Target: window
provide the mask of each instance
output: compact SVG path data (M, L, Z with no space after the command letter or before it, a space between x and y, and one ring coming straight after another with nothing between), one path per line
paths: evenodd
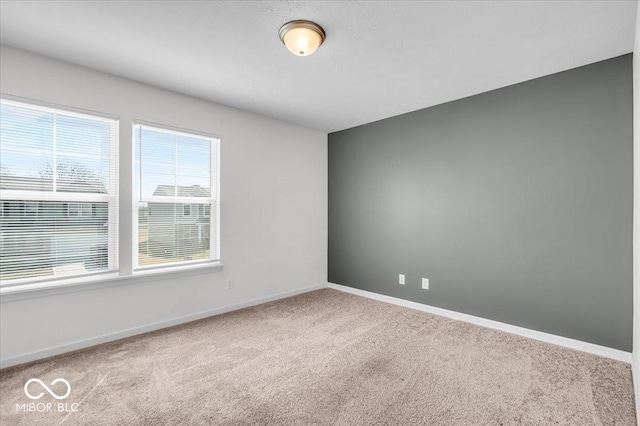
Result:
M118 121L111 118L1 98L0 103L0 285L3 289L38 282L38 288L46 288L48 283L61 283L61 278L95 275L117 271L119 262L118 233ZM194 264L208 264L220 260L219 229L218 138L195 133L159 128L136 123L133 127L134 162L133 241L124 236L128 244L133 242L133 271Z
M91 203L68 203L67 210L67 217L89 217L93 216L93 208Z
M67 206L67 216L70 217L79 217L80 215L80 210L79 203L68 203Z
M0 238L3 242L0 248L0 285L7 286L56 278L98 273L118 269L117 232L117 149L118 121L111 119L1 99L0 106L0 198L2 202L2 216L0 220Z
M134 124L133 135L135 155L134 176L134 202L137 206L137 216L134 221L137 239L134 243L135 262L134 269L158 267L219 260L219 222L218 153L219 139L191 133Z
M37 217L38 215L39 207L39 203L37 202L25 202L24 206L23 215L29 217Z

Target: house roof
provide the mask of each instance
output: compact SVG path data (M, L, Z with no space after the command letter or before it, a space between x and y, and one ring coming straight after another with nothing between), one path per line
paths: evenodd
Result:
M204 188L199 185L194 185L190 186L177 186L177 196L184 197L210 197L210 188ZM172 185L159 185L154 192L153 196L174 196L174 190L176 187Z
M53 182L52 178L33 177L26 177L2 175L0 178L0 190L21 190L44 191L52 191L53 187ZM108 192L103 183L99 181L86 181L63 179L57 179L56 184L56 188L57 192L71 192L88 193L105 194Z

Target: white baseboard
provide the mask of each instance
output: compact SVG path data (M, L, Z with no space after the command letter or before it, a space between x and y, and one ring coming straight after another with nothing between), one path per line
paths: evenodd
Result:
M634 393L635 397L636 409L637 424L640 425L640 358L637 353L633 358L632 367L632 378L634 386Z
M221 314L269 302L316 290L326 288L326 285L323 284L280 293L273 295L254 299L237 304L197 313L183 316L146 325L77 341L4 359L0 360L0 368L4 368L42 359L93 346L141 334Z
M337 284L329 283L328 287L334 289L368 298L426 312L478 325L561 346L609 358L628 363L632 363L633 358L631 353L603 346L551 334L525 328L466 314L406 300L362 290Z
M598 355L632 364L633 358L631 353L590 343L546 333L440 308L336 284L328 283L328 287L337 290L438 315L514 334L557 345ZM0 368L5 368L109 342L217 315L285 298L319 289L326 288L325 285L317 285L255 299L237 304L175 318L82 340L20 355L0 360ZM640 393L640 366L634 366L634 381L637 397Z

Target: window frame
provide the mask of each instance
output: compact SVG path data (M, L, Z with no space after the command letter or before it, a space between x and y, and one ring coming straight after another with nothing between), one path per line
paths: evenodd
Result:
M132 118L123 120L119 115L28 98L0 92L0 100L8 104L21 105L47 111L58 111L66 115L83 117L115 123L114 133L109 150L109 157L112 161L113 189L109 194L77 193L64 192L64 197L50 196L39 198L36 191L20 191L16 194L6 190L0 191L7 201L62 202L92 202L92 217L96 214L96 203L108 202L108 221L117 223L116 229L108 233L109 263L115 258L117 269L73 275L38 277L4 281L0 287L0 303L10 302L35 298L124 285L153 282L159 277L165 278L215 273L223 270L224 264L221 259L221 218L220 203L221 137L215 134L165 125ZM162 131L172 131L191 136L208 138L216 142L212 151L212 189L209 209L215 208L215 216L208 215L213 244L217 250L217 259L178 262L142 269L134 269L137 259L137 234L122 226L130 218L135 229L138 219L137 203L130 204L133 200L125 189L134 185L135 147L133 133L125 130L130 124L156 128ZM0 217L10 215L3 200L0 204ZM128 218L124 213L133 207L133 214ZM127 251L133 242L132 252ZM112 251L115 243L118 252ZM124 148L128 142L129 149Z
M57 276L53 275L40 277L14 279L0 283L0 290L3 294L7 289L21 288L35 285L39 288L54 286L58 283L97 276L111 276L119 271L120 252L119 247L119 217L118 206L120 194L119 188L120 170L119 146L120 142L120 118L113 115L55 104L1 94L0 99L1 103L14 106L33 109L53 114L54 116L61 115L104 122L114 126L113 135L109 142L109 155L110 167L116 178L110 180L111 185L107 194L29 190L0 190L3 207L6 201L19 201L23 203L21 215L26 216L26 203L57 202L70 203L74 202L83 203L108 203L108 222L115 225L110 227L107 235L108 253L108 265L105 271ZM56 148L55 143L52 150L54 165L56 160ZM53 189L56 189L57 178L54 172L53 179ZM54 133L56 124L54 119Z
M220 227L220 152L221 138L217 135L141 120L133 119L131 127L132 171L131 187L132 191L132 275L137 275L152 272L174 271L188 268L221 265ZM136 159L135 133L137 126L155 131L186 137L205 139L211 141L210 160L210 197L163 196L141 196L136 193L136 178L135 173ZM140 265L138 254L138 206L138 202L151 203L182 204L190 206L190 211L193 216L193 204L209 205L211 210L215 208L216 215L208 215L210 230L210 236L215 229L215 239L210 242L210 259L187 260L154 265ZM181 217L185 217L183 209ZM211 249L215 245L216 251Z

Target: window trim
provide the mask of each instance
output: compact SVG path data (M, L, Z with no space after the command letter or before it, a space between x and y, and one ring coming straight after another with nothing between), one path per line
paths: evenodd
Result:
M58 103L54 103L10 94L4 92L0 92L0 98L2 101L16 105L24 104L34 106L44 110L49 110L49 112L62 111L66 114L82 118L83 117L88 117L102 120L106 122L113 121L119 122L121 118L119 115L107 113L99 111L76 107Z
M144 274L153 271L160 271L221 264L220 229L220 152L221 138L217 135L143 120L139 120L134 118L131 123L131 145L132 159L131 164L132 178L131 182L132 194L132 233L132 275ZM136 156L134 139L137 125L144 128L186 137L196 137L207 139L212 143L210 157L210 176L211 182L210 197L152 196L144 196L136 194L135 185L136 178L135 176ZM211 230L215 229L217 256L210 252L210 259L200 260L189 260L156 265L140 266L138 256L138 210L137 206L138 202L157 203L208 204L216 211L215 221L211 213L208 217ZM206 203L197 202L206 200Z
M192 130L138 119L124 120L124 127L120 115L108 113L56 103L0 92L0 100L10 104L24 104L45 110L59 111L71 116L86 117L116 122L114 148L116 152L109 151L115 160L114 171L115 177L115 195L90 193L84 194L65 193L64 200L54 197L52 192L2 190L2 197L7 200L38 201L87 202L95 203L114 201L115 209L109 208L109 220L113 220L111 214L116 214L119 220L117 233L109 233L109 242L113 238L118 246L117 261L120 268L103 272L71 276L26 278L0 286L0 303L86 291L124 285L130 285L187 276L221 272L224 266L221 260L220 231L221 223L220 200L221 185L220 180L221 159L220 155L221 137L217 134ZM137 235L132 235L131 240L126 237L127 230L121 226L126 217L120 214L123 205L127 209L134 206L132 218L137 224L137 205L128 204L134 199L127 200L126 191L121 191L121 184L134 186L135 148L131 132L121 133L128 123L157 128L164 131L171 131L191 136L208 138L217 141L212 152L217 160L215 170L212 170L212 183L215 182L215 196L211 193L211 206L216 208L216 221L211 226L215 232L219 260L191 261L164 265L160 268L139 269L133 270L133 256L137 256L137 249L128 254L121 243L137 243ZM128 141L131 148L130 157L126 149L121 152L121 144ZM6 216L4 211L5 203L0 203L0 216ZM127 163L131 168L131 175L123 174ZM190 203L194 201L193 197L186 197Z
M57 277L53 276L20 278L0 283L0 295L7 289L14 289L37 284L47 287L56 285L55 282L89 278L95 275L108 276L119 270L120 257L119 242L119 213L118 209L120 194L119 186L120 176L119 158L120 148L120 117L114 115L21 97L0 93L0 101L4 104L20 107L35 109L56 115L60 114L67 116L92 120L107 123L114 126L113 137L109 144L109 161L113 160L113 165L110 165L115 177L110 180L113 185L106 194L41 191L2 190L2 201L42 202L52 201L57 202L72 202L87 203L104 202L108 203L108 222L116 224L107 232L108 250L108 267L106 271ZM56 154L54 142L53 155L54 163ZM22 217L26 211L26 205L23 205Z
M29 299L107 288L126 285L132 285L161 280L219 272L223 270L224 266L222 262L209 262L205 264L184 266L177 268L164 268L160 270L145 271L134 275L124 275L119 270L111 271L107 274L100 274L88 276L84 275L71 278L63 278L53 281L34 281L20 285L0 288L0 304Z

